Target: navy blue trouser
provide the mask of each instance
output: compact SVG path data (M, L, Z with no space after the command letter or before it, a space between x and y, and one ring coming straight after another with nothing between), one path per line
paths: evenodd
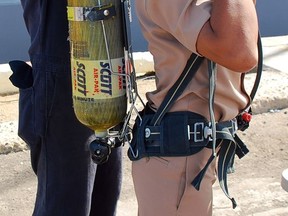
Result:
M13 71L14 79L19 82L20 91L19 106L19 135L30 145L32 167L37 176L38 181L37 194L33 216L111 216L115 215L117 201L120 193L121 179L121 161L122 153L121 148L115 149L106 164L98 166L92 162L89 149L89 144L94 138L94 132L81 124L75 117L72 102L72 85L70 67L70 54L68 37L67 0L20 0L23 7L23 15L27 29L31 39L31 44L29 51L32 69L20 63Z
M110 158L106 164L96 166L91 160L89 148L89 144L94 138L93 131L80 124L76 118L73 110L72 101L70 71L69 62L53 62L55 59L43 56L36 56L31 58L33 66L33 70L16 71L21 69L14 69L15 75L17 80L17 74L33 73L33 85L20 89L19 110L19 135L28 143L30 147L32 167L38 178L38 186L35 207L33 215L38 216L64 216L68 215L83 216L90 215L109 216L115 215L116 206L120 191L121 179L121 148L114 149L111 154Z

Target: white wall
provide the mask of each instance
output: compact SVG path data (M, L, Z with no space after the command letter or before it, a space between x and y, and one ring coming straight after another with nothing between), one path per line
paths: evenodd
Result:
M8 61L16 59L27 60L28 56L27 51L29 47L29 39L24 23L22 15L22 8L20 4L19 0L0 0L0 64L7 63Z
M257 10L260 29L261 35L264 37L277 36L284 35L288 35L288 12L287 14L288 6L288 0L257 0L256 10L257 8Z

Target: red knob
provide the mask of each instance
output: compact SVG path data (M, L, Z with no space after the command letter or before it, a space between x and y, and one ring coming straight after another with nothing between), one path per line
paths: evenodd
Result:
M242 114L242 117L243 121L248 122L250 122L252 118L252 115L249 113L246 112Z

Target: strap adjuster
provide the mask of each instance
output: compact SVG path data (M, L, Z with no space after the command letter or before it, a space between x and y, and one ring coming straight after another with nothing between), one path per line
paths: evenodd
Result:
M194 124L194 130L192 131L191 132L190 127L189 123L187 126L188 136L188 140L191 140L191 134L193 134L193 140L195 143L199 142L203 142L204 140L204 122L197 122L195 123Z

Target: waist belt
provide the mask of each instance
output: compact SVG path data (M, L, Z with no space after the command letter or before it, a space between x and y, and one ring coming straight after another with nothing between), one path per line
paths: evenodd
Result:
M205 120L201 119L188 119L188 123L180 122L183 126L179 127L177 120L179 121L179 115L173 113L174 116L177 116L178 119L174 119L173 123L163 130L162 126L151 126L147 125L145 128L144 141L147 152L152 153L152 152L159 153L164 152L163 150L169 141L175 142L175 145L181 145L180 139L186 143L184 151L187 152L187 155L190 155L196 151L197 153L197 147L200 151L204 147L212 147L210 142L212 133L211 128L211 123ZM228 121L216 123L216 137L218 134L218 139L222 138L222 139L232 135L233 137L236 133L237 129L237 123L236 119ZM171 114L167 113L168 118L169 120ZM175 149L173 153L173 156L175 156ZM198 115L193 113L192 115ZM167 142L164 141L166 138Z

